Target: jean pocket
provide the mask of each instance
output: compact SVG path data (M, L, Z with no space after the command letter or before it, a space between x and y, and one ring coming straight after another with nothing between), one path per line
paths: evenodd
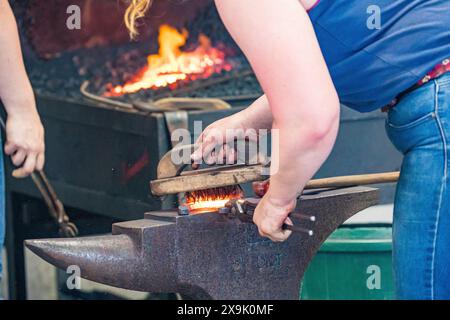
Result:
M386 123L390 128L397 130L404 130L412 128L417 126L429 120L433 119L437 116L436 115L434 111L433 111L426 114L412 119L408 119L407 121L401 121L400 122L398 118L391 117L389 114Z
M443 88L450 88L450 77L449 77L444 80L440 82L437 83L439 83L439 87L442 89Z

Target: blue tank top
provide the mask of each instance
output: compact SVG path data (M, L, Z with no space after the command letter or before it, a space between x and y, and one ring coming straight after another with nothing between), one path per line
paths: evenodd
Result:
M310 17L341 102L349 107L362 112L368 112L388 104L400 93L412 86L427 74L437 64L450 56L450 0L321 0L309 12Z

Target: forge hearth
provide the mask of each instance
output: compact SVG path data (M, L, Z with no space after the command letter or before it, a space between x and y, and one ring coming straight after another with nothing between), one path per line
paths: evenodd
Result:
M13 1L13 8L20 23L27 68L36 93L40 95L79 99L83 98L79 88L85 80L89 81L88 92L100 96L111 95L112 88L128 83L137 77L147 64L148 56L159 52L158 35L161 27L165 25L175 28L181 33L187 30L189 35L181 49L185 52L191 52L201 45L198 39L208 38L211 46L221 52L226 58L225 65L215 68L208 77L200 76L189 77L189 81L180 81L176 84L165 87L145 89L119 96L113 98L122 102L146 101L170 96L185 97L224 97L231 101L255 99L263 93L252 71L241 76L238 71L249 70L249 64L226 30L219 17L213 2L209 0L171 1L157 0L146 19L142 23L141 33L137 42L130 41L122 20L126 6L122 1L110 0L101 1L83 0L73 0L52 1L52 6L39 0ZM69 5L78 5L82 13L82 28L78 30L67 30L66 23L67 15L66 10ZM237 72L238 77L233 73L230 78L230 71Z

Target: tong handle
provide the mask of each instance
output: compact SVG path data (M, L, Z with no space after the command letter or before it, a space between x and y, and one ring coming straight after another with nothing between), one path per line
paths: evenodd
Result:
M312 215L308 215L297 212L292 212L287 216L296 219L309 221L314 222L316 221L316 217Z
M237 216L241 221L246 222L252 223L254 211L256 207L256 203L251 202L247 201L241 202L237 200L232 202L232 206L237 214ZM314 232L313 230L301 227L288 224L283 224L282 229L305 234L309 236L313 236ZM303 214L298 212L292 212L287 216L289 217L311 222L315 222L316 218L315 216Z
M301 227L296 226L287 224L283 224L282 229L285 230L289 230L293 232L303 233L309 235L309 236L313 236L315 231Z

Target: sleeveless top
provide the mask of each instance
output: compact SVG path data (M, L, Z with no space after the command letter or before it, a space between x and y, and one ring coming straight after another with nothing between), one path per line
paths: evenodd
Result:
M351 108L361 112L369 112L386 105L394 99L397 95L411 87L427 74L436 64L450 57L450 0L320 0L308 12L341 102Z

